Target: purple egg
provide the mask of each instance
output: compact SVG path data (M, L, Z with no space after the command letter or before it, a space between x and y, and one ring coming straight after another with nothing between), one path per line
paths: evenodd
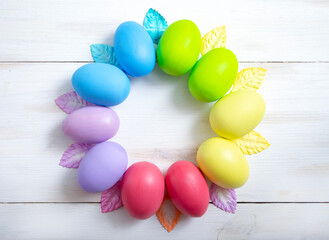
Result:
M89 106L77 110L68 115L64 121L62 127L63 132L67 135L74 141L80 143L90 143L88 144L103 142L111 138L116 134L118 130L120 125L118 116L112 109L104 107L96 106Z
M88 192L95 193L104 191L112 187L122 176L127 168L128 160L127 154L125 150L122 146L117 143L113 142L104 142L94 146L94 147L90 149L81 161L79 166L78 173L78 180L81 188Z

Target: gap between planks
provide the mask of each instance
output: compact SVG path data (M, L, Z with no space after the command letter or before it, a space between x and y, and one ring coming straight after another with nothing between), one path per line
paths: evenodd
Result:
M102 202L0 202L0 204L39 204L99 204ZM237 202L237 204L329 204L329 202L327 201L322 202L318 201L316 202ZM214 205L212 204L214 203L210 202L208 203Z

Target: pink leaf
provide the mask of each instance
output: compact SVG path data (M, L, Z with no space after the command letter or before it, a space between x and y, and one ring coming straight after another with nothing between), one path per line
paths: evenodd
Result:
M236 194L234 189L226 189L218 186L213 183L212 183L210 187L210 198L215 206L216 206L226 212L233 213L235 213L237 204L236 199Z
M84 156L90 149L90 148L94 146L91 144L73 143L75 144L71 144L65 151L60 161L59 165L64 167L71 168L78 168L80 163L80 162Z
M95 104L90 103L83 99L74 91L70 92L69 92L58 97L55 101L55 102L59 108L61 108L64 112L69 114L78 109L88 106L94 106Z
M119 180L116 184L109 189L103 192L102 191L101 200L101 209L102 213L111 212L123 206L122 200L121 197L121 180Z

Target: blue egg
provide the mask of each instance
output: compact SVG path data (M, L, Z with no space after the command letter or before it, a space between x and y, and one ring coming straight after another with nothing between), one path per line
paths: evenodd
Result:
M112 65L103 63L91 63L83 66L76 70L72 77L72 84L77 94L87 101L93 103L97 105L108 106L113 106L119 104L125 100L128 96L130 91L130 81L127 76L123 71L116 67Z
M117 60L119 64L125 72L131 76L135 77L139 77L144 76L148 74L153 70L155 63L156 58L155 53L155 49L151 38L148 33L141 25L137 23L132 21L128 21L120 24L115 33L114 40L114 52Z

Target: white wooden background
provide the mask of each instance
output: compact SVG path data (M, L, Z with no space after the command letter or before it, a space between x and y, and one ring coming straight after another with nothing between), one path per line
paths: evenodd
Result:
M168 1L141 0L137 1L83 0L0 0L0 239L201 239L329 239L329 0L286 0ZM169 23L185 18L195 21L203 34L219 25L226 25L228 32L228 47L235 52L240 62L240 69L252 66L260 66L268 69L266 80L260 90L267 104L266 115L257 130L271 142L271 147L258 155L248 157L251 172L248 184L237 190L238 204L236 215L224 213L211 204L206 214L201 218L188 218L183 216L175 229L169 235L154 217L145 221L133 220L123 208L107 215L100 212L100 195L85 193L78 187L76 170L59 167L58 162L63 152L71 142L62 134L60 127L65 115L53 102L56 97L72 89L70 82L71 75L78 67L92 60L89 51L89 45L93 43L112 43L114 30L122 21L133 20L142 23L144 15L150 6L163 14ZM130 163L143 160L154 162L164 171L174 161L183 159L195 162L195 153L201 142L214 135L208 123L208 115L211 104L200 103L192 98L187 89L187 76L169 78L156 67L153 73L143 78L131 79L132 89L128 100L115 108L121 120L121 127L115 139L127 149Z

